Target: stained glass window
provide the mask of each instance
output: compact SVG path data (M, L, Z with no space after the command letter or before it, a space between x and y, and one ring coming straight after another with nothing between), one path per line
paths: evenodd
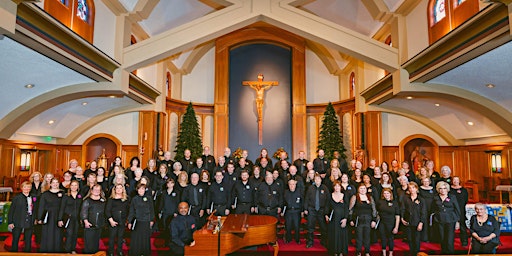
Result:
M65 0L60 0L61 4L65 5L66 6L67 6L67 2L69 1Z
M77 3L77 16L81 19L86 22L88 22L89 14L89 8L87 4L86 0L78 0Z
M438 22L442 19L446 17L445 0L438 0L435 2L434 9L434 24Z

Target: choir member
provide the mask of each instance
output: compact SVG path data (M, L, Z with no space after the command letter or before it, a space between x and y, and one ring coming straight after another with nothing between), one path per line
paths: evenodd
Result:
M63 173L63 181L61 182L59 187L62 191L67 192L71 183L73 175L70 171L67 171Z
M60 184L58 178L52 178L50 184L50 189L42 193L38 211L38 223L43 225L42 228L42 234L41 240L40 251L48 253L49 252L53 253L61 251L62 240L61 231L57 224L58 220L59 209L63 195L63 192L59 188Z
M125 171L125 176L129 178L128 179L130 182L134 177L135 176L134 174L136 170L141 168L140 165L140 159L136 156L135 156L130 159L130 167L126 168ZM141 175L142 177L142 174Z
M241 179L235 183L234 187L233 185L231 204L232 208L236 214L249 214L254 213L255 209L254 196L254 187L250 185L249 178L249 172L246 170L241 170Z
M79 193L79 185L78 181L74 180L70 184L68 192L64 196L61 203L58 218L59 219L58 226L65 229L65 233L64 233L66 240L64 246L64 252L69 253L75 253L77 242L79 225L79 221L80 217L79 214L82 201L82 197Z
M32 198L34 202L34 208L33 213L35 220L37 217L37 212L43 185L43 175L39 172L35 171L30 175L29 180L31 182L31 186L30 195ZM37 244L40 244L41 236L41 225L35 225L33 230L35 238Z
M83 170L79 165L75 170L75 172L72 179L75 180L77 180L79 183L79 187L81 188L85 186L86 180L86 176L84 174Z
M205 210L207 206L207 196L206 198L207 193L205 189L199 183L199 178L198 174L191 174L191 184L185 188L182 192L182 201L187 202L190 207L190 215L195 218L195 222L200 228L204 223L203 218ZM181 173L185 173L185 176L188 177L185 171Z
M34 221L34 206L35 202L30 194L31 189L33 185L28 181L26 181L21 184L21 193L15 196L12 201L8 214L8 227L12 232L12 243L11 252L18 252L18 243L20 239L21 234L24 233L24 245L23 252L31 252L31 245Z
M386 256L386 250L388 247L389 251L388 256L393 256L394 244L394 235L398 233L399 226L400 220L400 208L398 202L394 200L393 191L389 188L383 188L381 195L381 199L377 201L377 208L380 218L380 223L378 227L380 233L382 250L383 256Z
M276 217L280 214L282 210L281 205L282 207L283 196L280 192L280 188L274 182L273 174L270 172L266 172L265 177L265 182L261 183L257 189L256 194L256 203L257 207L255 212L262 215L268 215Z
M431 183L434 187L435 186L437 182L438 182L440 178L440 174L434 169L434 161L430 160L429 159L426 163L426 167L428 171L430 177L432 181Z
M105 216L108 221L109 233L108 252L107 250L108 255L114 255L115 250L115 246L117 243L117 249L118 255L122 255L123 236L124 234L129 206L128 196L124 184L117 184L112 191L110 196L106 203L105 210Z
M421 181L422 182L419 191L420 197L425 201L426 209L428 215L426 216L431 216L432 212L432 204L433 200L436 195L435 187L431 186L432 179L428 177L424 177ZM432 241L433 237L433 230L430 225L424 225L423 228L422 235L422 239L421 239L423 242ZM426 220L429 221L430 223L430 220Z
M317 172L314 179L314 185L311 185L306 193L305 198L304 209L304 214L307 215L308 229L306 248L309 248L313 246L313 232L315 231L315 227L318 222L320 228L321 238L321 244L326 246L326 221L325 217L328 213L325 212L325 207L327 206L329 191L326 186L322 184L322 180L321 176Z
M454 254L454 238L455 228L456 222L460 220L460 212L459 205L456 198L452 195L449 194L450 187L448 183L444 181L439 181L436 186L436 188L438 195L434 197L432 209L435 214L435 221L439 231L441 244L441 254Z
M300 244L300 221L303 214L303 193L297 187L297 181L291 178L288 182L288 189L284 193L284 206L283 210L282 215L285 219L285 231L286 229L285 238L285 243L290 243L292 236L292 229L294 232L294 236L296 244Z
M149 178L150 182L151 185L152 183L152 189L155 190L157 189L156 186L155 180L159 174L159 168L156 164L156 160L152 158L150 160L149 158L146 168L143 169L143 176L145 176Z
M85 176L86 176L90 173L92 172L96 173L98 169L97 162L94 160L92 160L89 165L89 168L85 170L84 175Z
M360 184L356 191L358 191L350 200L349 211L351 218L350 225L356 227L356 255L361 255L363 244L365 248L365 255L368 256L370 255L370 229L375 228L376 224L377 213L376 209L375 202L372 197L367 194L367 189L364 184Z
M159 161L158 161L157 165L159 166L163 164L166 165L168 171L173 170L174 170L175 166L175 162L171 160L171 153L170 151L166 151L164 154L164 159ZM180 165L180 170L178 171L181 171L181 162ZM173 178L176 182L176 177L174 177ZM178 161L177 163L179 163Z
M500 234L500 230L499 223L494 216L489 216L487 213L487 207L481 203L475 204L475 209L476 215L473 215L470 220L470 230L472 238L471 249L471 254L492 254L500 242L499 238Z
M181 164L184 171L190 176L191 174L191 172L195 165L194 163L194 159L192 159L191 152L189 149L185 149L184 152L184 157L178 161L181 163Z
M102 229L105 224L105 206L106 200L104 194L100 185L96 183L89 191L82 204L82 208L80 214L83 222L84 228L84 248L83 253L89 254L93 254L99 251L99 245L101 234Z
M426 221L426 207L425 203L418 193L419 188L416 182L413 181L408 184L409 189L408 190L409 194L405 196L402 205L401 213L402 217L401 221L404 226L408 227L408 238L411 255L415 255L419 252L420 248L420 240L421 232Z
M99 167L95 173L96 173L96 183L101 185L99 186L101 186L104 193L107 193L109 190L109 184L108 179L105 175L105 170L103 167Z
M314 170L321 175L322 179L324 179L327 173L327 169L329 168L330 164L330 163L329 159L325 158L325 153L323 149L319 149L318 152L318 157L313 160Z
M305 158L306 154L303 150L299 151L299 158L294 161L293 164L297 169L299 174L302 175L307 171L307 163L310 162L306 159Z
M342 192L342 187L340 181L334 181L333 186L333 191L328 201L328 210L329 214L327 217L328 223L328 235L329 233L328 250L331 255L348 255L348 235L347 231L348 213L348 206L349 202L345 201L345 196Z
M161 230L162 230L164 238L167 240L170 235L170 229L169 231L170 224L173 218L177 216L178 212L178 205L181 201L181 193L175 189L175 181L172 179L168 179L166 182L166 188L158 199L157 204L158 202L158 210L160 219L162 226Z
M255 160L255 165L262 167L261 162L261 161L264 157L267 161L266 163L270 166L272 166L272 161L270 157L268 156L268 152L266 148L262 148L260 152L260 156Z
M83 186L84 187L80 186L80 191L79 193L85 198L86 195L90 193L89 192L92 187L97 184L97 178L96 173L91 172L87 177L86 182ZM103 188L102 189L103 191Z
M468 239L468 232L466 224L466 205L468 202L468 193L467 189L461 186L460 176L453 176L452 183L451 187L450 192L456 198L459 205L460 213L460 217L459 221L460 230L459 235L462 247L468 245L467 239Z
M178 207L179 215L174 218L171 223L171 244L170 248L172 255L176 256L180 256L184 255L184 248L186 245L191 246L195 246L195 242L193 238L193 233L197 228L194 217L188 215L189 207L187 202L181 202Z
M206 146L203 149L203 155L201 156L204 164L204 169L205 169L211 174L213 174L214 169L216 166L216 162L215 158L211 153L210 147Z
M145 184L139 183L136 188L137 194L134 198L131 199L130 208L128 218L129 222L128 227L131 231L130 249L129 254L132 255L151 255L151 245L150 241L151 233L151 229L153 225L153 221L155 216L153 202L152 198L147 196L146 191L147 188Z
M264 180L264 178L261 174L261 170L259 166L255 165L254 165L250 179L249 177L249 182L255 191Z
M227 216L230 212L229 208L230 202L230 190L227 186L226 182L223 181L224 177L222 171L216 171L215 174L214 181L210 187L207 194L207 214L212 214L214 211L216 216ZM231 163L228 165L232 165Z
M441 171L441 175L440 176L439 181L443 181L449 184L450 185L452 183L451 170L449 166L442 166L440 170Z

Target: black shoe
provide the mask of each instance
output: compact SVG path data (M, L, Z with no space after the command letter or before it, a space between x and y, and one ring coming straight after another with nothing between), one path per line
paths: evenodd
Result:
M310 248L314 245L311 243L307 243L306 246L306 248Z

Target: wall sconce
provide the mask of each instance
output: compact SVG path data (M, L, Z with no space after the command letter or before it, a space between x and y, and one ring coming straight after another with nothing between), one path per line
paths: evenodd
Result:
M27 152L22 152L20 162L20 170L23 171L28 171L30 170L31 158L31 152L25 151Z
M501 173L502 171L502 157L501 152L491 152L491 171L494 173Z

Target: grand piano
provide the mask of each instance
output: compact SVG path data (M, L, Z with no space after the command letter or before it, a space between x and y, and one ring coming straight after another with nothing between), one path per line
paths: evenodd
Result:
M217 225L218 219L212 219L201 229L196 231L193 235L195 242L195 246L185 246L185 255L225 255L236 251L245 247L266 244L271 244L274 248L274 256L278 255L277 233L276 229L277 221L275 217L263 215L231 214L226 217L222 217L220 220L221 225L219 230Z

